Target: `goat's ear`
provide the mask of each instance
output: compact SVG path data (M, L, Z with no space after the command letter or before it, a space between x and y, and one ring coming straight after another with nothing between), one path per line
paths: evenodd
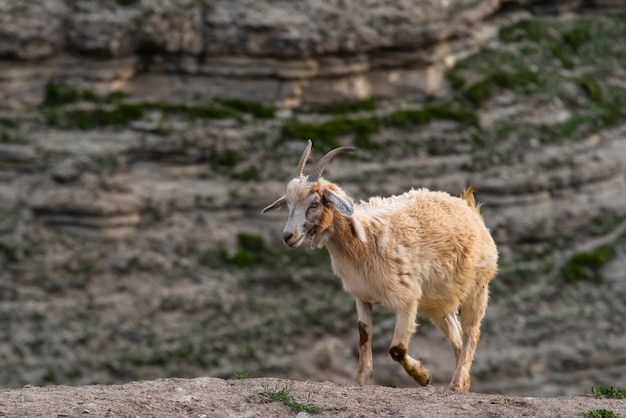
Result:
M339 210L346 215L351 216L354 211L354 204L351 199L346 196L342 196L329 189L325 189L323 193L324 200L332 204Z
M282 208L287 205L286 198L284 195L266 207L262 210L262 213L264 213Z

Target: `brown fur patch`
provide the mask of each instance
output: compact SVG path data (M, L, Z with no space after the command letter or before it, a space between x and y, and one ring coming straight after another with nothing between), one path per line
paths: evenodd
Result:
M357 322L359 333L359 346L361 347L367 344L367 343L369 339L369 335L367 330L367 326L364 322L360 321Z
M403 361L406 355L407 351L406 347L402 346L394 346L389 349L389 353L394 361L400 362Z

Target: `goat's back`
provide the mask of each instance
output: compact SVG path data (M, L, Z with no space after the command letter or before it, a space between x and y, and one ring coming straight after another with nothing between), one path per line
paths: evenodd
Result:
M452 292L456 294L455 300L460 300L472 284L483 286L494 277L497 267L497 249L475 203L471 190L466 191L462 197L455 197L443 192L418 189L400 195L383 198L375 197L357 206L371 221L370 227L375 230L376 245L380 251L388 251L387 257L403 264L402 269L409 269L412 275L417 278L427 300L429 295Z

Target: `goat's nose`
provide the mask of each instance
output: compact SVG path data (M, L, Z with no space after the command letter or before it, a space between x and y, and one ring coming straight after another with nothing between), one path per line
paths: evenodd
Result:
M284 232L283 234L283 238L286 243L290 241L294 234L291 232Z

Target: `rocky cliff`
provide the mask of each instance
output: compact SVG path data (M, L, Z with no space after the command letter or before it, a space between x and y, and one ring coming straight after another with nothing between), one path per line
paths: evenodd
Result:
M281 194L307 137L313 139L315 156L338 144L357 146L358 154L334 161L326 174L358 199L424 186L456 193L472 183L501 253L501 271L493 284L491 301L473 371L474 390L538 395L577 394L595 384L626 385L624 316L626 312L625 248L626 90L626 18L620 2L378 1L369 2L125 1L48 0L33 5L11 0L0 3L0 315L5 326L0 332L1 383L6 386L51 383L106 383L167 376L233 376L237 374L350 381L355 370L357 337L353 303L332 275L325 250L286 251L277 240L285 215L278 213L262 218L259 209ZM452 352L438 332L425 323L413 341L412 352L432 367L436 384L450 380ZM412 385L385 353L394 318L376 311L376 383L398 386Z

